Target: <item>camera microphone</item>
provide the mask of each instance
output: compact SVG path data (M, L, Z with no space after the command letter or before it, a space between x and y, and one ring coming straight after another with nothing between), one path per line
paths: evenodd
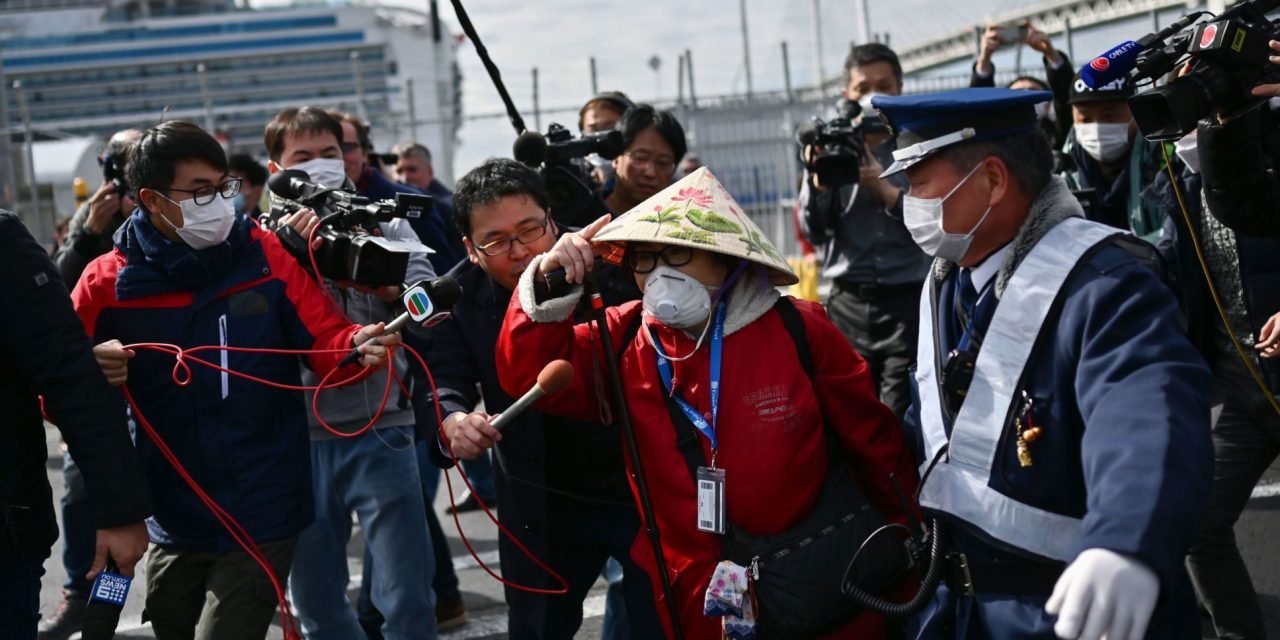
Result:
M530 167L536 168L541 166L546 159L548 144L545 136L535 130L527 130L518 136L513 146L513 155L516 160Z
M1126 76L1138 66L1140 54L1151 48L1163 45L1166 39L1189 26L1205 12L1197 11L1183 17L1158 32L1148 34L1135 41L1127 41L1116 46L1092 60L1080 69L1081 79L1088 88L1096 90Z
M457 280L449 276L441 276L429 281L421 281L407 288L400 298L406 311L386 325L382 335L387 335L398 332L412 321L420 325L434 320L438 321L448 317L452 308L461 296L462 289ZM362 354L357 346L338 363L339 368L353 364L359 360Z

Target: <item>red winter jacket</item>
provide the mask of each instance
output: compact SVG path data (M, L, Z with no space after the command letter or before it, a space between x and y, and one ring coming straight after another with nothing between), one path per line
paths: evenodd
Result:
M813 354L814 376L811 385L796 355L794 344L766 293L757 293L753 311L745 311L732 300L754 283L743 281L731 297L724 344L718 428L718 466L725 470L727 515L736 525L755 535L773 535L789 529L814 507L828 466L823 416L833 425L868 499L892 520L905 522L905 516L888 479L894 473L908 492L914 492L918 477L898 421L887 407L878 401L868 366L815 303L796 300ZM705 590L722 553L720 537L696 530L696 489L677 446L652 345L639 333L623 350L622 335L642 309L639 301L606 311L615 354L621 351L620 371L674 590L680 601L681 622L690 640L721 638L721 620L702 615ZM532 321L516 295L509 306L495 355L503 389L517 397L530 387L544 364L561 357L573 363L576 375L570 388L537 404L540 411L585 419L599 419L592 371L604 371L599 342L589 324ZM693 357L673 364L676 390L687 402L710 417L708 348L703 347ZM864 613L831 637L877 638L883 636L883 619ZM667 353L679 358L693 350L695 342L682 332L658 325L658 334ZM632 546L632 557L654 577L655 563L649 543L641 533ZM658 613L671 635L658 581L652 581ZM764 314L735 330L734 314L755 315ZM710 445L700 438L709 460Z

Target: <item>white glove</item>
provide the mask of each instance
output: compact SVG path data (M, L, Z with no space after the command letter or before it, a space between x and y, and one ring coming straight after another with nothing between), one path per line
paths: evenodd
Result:
M1159 581L1155 573L1141 562L1106 549L1092 548L1082 552L1060 577L1046 605L1046 613L1059 616L1054 628L1058 637L1070 640L1143 640L1159 593Z

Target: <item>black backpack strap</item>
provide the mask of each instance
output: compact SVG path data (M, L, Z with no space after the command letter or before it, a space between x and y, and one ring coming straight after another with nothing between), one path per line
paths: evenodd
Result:
M666 403L676 437L676 444L689 470L691 479L696 479L697 468L708 464L701 446L700 436L691 422L671 395L664 392ZM798 311L789 297L781 296L773 307L779 314L784 326L791 337L801 364L807 376L812 380L813 372L813 360L802 319ZM628 334L634 339L635 332Z
M788 333L791 337L796 350L798 358L807 377L812 381L814 373L814 366L811 351L803 321L791 298L781 295L773 307L778 313Z

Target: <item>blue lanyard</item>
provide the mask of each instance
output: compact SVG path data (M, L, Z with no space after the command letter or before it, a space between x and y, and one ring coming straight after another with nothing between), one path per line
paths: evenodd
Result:
M726 304L722 299L717 306L711 330L710 355L710 393L712 418L709 425L703 415L672 391L673 371L669 360L662 347L656 332L650 327L653 345L657 353L657 366L665 389L673 398L682 411L699 431L709 440L713 453L712 467L714 468L715 453L718 449L718 442L716 436L716 423L718 416L718 400L720 389L720 380Z

